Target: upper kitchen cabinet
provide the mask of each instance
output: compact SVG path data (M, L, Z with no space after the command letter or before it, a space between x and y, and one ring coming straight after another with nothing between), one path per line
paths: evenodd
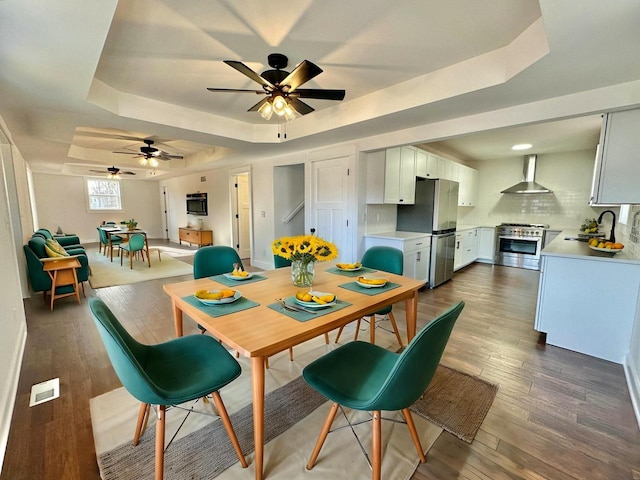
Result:
M459 194L458 201L458 206L476 206L477 200L478 170L459 164L458 169Z
M590 204L595 205L618 204L640 204L640 190L638 186L640 182L640 109L631 110L608 113L603 116L603 123L595 165Z
M416 176L419 177L433 179L441 177L438 169L438 157L431 153L425 151L417 147L416 152Z
M367 158L367 190L366 199L367 203L408 204L413 204L415 200L416 166L416 149L412 147L395 147L384 151L368 153Z

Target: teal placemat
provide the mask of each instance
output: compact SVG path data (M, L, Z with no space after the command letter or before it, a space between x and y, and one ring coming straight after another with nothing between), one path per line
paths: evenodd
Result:
M328 272L349 277L357 277L366 273L376 272L376 270L366 267L362 267L356 271L347 271L341 270L336 267L332 267L325 270Z
M268 307L274 310L290 317L298 321L303 322L319 317L326 314L331 313L351 305L351 303L345 302L338 299L336 305L316 310L316 314L304 312L300 312L283 309L279 303L268 304ZM285 302L291 305L295 305L295 296L285 298Z
M368 295L376 295L380 293L400 287L400 284L389 282L382 287L378 287L370 288L362 287L355 282L351 282L339 285L339 287L343 288L360 293Z
M242 297L231 303L212 306L205 305L198 300L194 295L190 295L182 298L186 302L213 317L218 317L233 313L258 306L260 304Z
M245 280L237 280L239 281L229 279L222 274L209 277L209 279L227 286L235 287L239 287L243 284L258 282L267 279L266 277L255 274L249 279Z

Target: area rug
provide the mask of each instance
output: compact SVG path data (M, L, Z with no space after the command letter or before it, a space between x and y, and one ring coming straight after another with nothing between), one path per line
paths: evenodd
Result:
M109 258L96 251L88 251L88 257L91 273L88 281L93 289L119 285L125 285L144 281L181 275L192 274L193 270L192 265L173 258L170 253L163 251L160 262L157 252L151 251L151 267L145 262L138 260L133 262L133 269L129 268L128 259L125 258L121 267L119 258L115 257L112 263Z
M350 430L343 429L333 433L328 437L315 467L309 472L305 467L330 405L300 378L301 369L312 360L336 347L333 343L327 346L321 337L295 347L293 363L289 360L287 351L270 358L270 369L266 371L265 430L265 474L272 479L324 479L328 478L369 479L371 472ZM253 478L253 438L250 371L248 361L241 357L242 376L220 392L250 466L247 470L241 468L224 430L218 420L205 415L190 415L165 453L165 479L178 480L198 478L203 479L233 480ZM103 480L121 480L153 478L154 464L154 427L150 424L137 447L130 446L139 403L121 388L92 399L90 404L97 458ZM418 464L418 458L406 425L383 421L383 478L410 479ZM423 446L428 451L443 430L419 415L413 415ZM172 410L167 415L166 439L168 443L186 416L182 411ZM369 422L356 427L366 448L371 444ZM199 402L195 408L212 411L212 404ZM348 414L356 420L367 412L352 412ZM339 414L333 426L346 423ZM393 345L394 336L383 339ZM388 412L387 417L396 415Z
M479 378L442 365L439 365L433 378L426 392L414 405L412 409L467 443L472 442L494 400L498 387Z

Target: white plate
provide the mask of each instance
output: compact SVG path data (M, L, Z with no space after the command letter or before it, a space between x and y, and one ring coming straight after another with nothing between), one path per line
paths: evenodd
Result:
M222 275L231 280L240 281L248 280L249 279L253 277L253 273L251 272L245 272L248 274L245 276L235 276L231 273L225 273Z
M241 292L236 290L234 296L232 297L223 298L219 300L207 299L203 299L196 297L199 301L205 305L209 306L213 306L227 304L234 302L243 296L242 295ZM209 292L215 292L219 290L214 290Z
M384 287L388 282L388 280L380 277L367 277L365 278L372 279L380 279L385 280L385 283L381 284L371 284L363 283L356 279L356 283L360 286L364 288L377 288Z
M353 271L357 271L361 269L363 267L361 266L354 268L350 269L346 268L341 268L340 266L336 265L336 267L338 270L350 272Z
M617 253L622 251L624 249L609 249L597 247L589 245L589 249L590 247L592 250L604 252L609 253Z
M319 309L328 307L332 306L336 304L337 297L334 296L334 301L323 304L316 303L312 301L311 302L307 302L294 298L295 302L296 303L306 308L315 309ZM313 291L309 292L312 296L314 295L318 297L332 294L327 292L321 292Z

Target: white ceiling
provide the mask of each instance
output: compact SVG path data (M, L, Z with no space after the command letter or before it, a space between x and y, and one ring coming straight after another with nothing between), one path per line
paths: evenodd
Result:
M116 166L139 172L138 178L158 178L307 149L363 138L396 138L400 142L416 144L433 141L467 159L522 157L508 150L513 143L530 142L538 154L593 147L597 141L600 111L640 102L640 28L640 6L634 1L603 2L599 0L355 0L312 0L259 2L255 0L151 0L86 2L78 0L4 0L0 2L0 110L16 146L34 171L83 175L96 166ZM206 87L260 89L258 85L222 62L237 59L259 73L267 69L267 55L276 52L289 56L289 70L305 58L325 70L302 88L346 89L345 101L304 100L317 111L282 126L274 119L268 122L247 109L262 98L250 93L212 93ZM155 170L138 168L135 157L111 152L125 150L138 151L144 138L151 138L166 151L186 158L164 162Z

